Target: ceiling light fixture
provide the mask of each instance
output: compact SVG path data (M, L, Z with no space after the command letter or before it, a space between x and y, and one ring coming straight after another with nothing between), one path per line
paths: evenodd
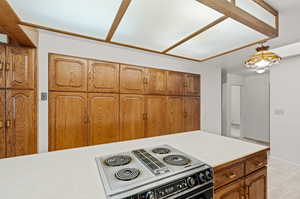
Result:
M256 49L257 53L255 54L245 61L245 66L249 69L255 70L257 73L261 74L267 71L271 66L280 62L281 58L281 57L272 52L268 51L269 47L270 46L264 46L262 42L261 46Z

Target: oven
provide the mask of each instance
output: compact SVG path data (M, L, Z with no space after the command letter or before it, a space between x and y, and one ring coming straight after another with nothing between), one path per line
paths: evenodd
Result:
M210 184L204 187L198 188L194 190L187 192L189 193L180 194L167 198L170 199L213 199L213 186L214 185Z

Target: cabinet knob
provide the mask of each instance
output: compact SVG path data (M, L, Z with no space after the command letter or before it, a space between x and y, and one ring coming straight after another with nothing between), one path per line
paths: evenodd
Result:
M3 128L3 123L4 122L0 121L0 129Z
M5 67L6 71L8 71L10 70L10 64L8 63L6 63L6 69Z
M5 124L6 128L10 128L11 126L11 121L9 120L7 120Z

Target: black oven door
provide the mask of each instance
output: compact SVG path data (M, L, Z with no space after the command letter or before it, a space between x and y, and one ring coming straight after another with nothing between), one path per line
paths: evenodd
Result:
M202 189L197 189L184 194L185 195L178 196L173 198L176 199L213 199L213 187L208 187L210 188Z

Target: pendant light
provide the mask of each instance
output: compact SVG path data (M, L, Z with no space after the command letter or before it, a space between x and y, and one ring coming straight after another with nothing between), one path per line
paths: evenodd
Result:
M272 52L268 51L269 47L270 46L264 46L262 43L261 46L256 49L257 53L255 54L247 60L246 59L245 64L246 68L254 70L258 73L261 74L267 71L271 66L280 62L281 58L279 56Z

